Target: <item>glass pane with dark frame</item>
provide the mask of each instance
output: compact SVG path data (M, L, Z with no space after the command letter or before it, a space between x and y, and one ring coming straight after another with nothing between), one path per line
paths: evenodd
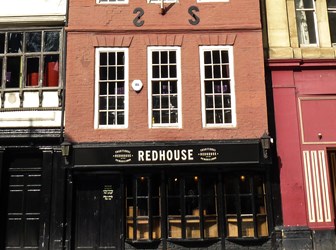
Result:
M224 188L225 198L224 202L226 207L225 211L226 217L227 237L239 238L243 237L251 238L268 236L267 216L265 206L265 196L263 180L261 176L237 175L237 176L224 179ZM257 226L257 232L255 229Z
M59 64L60 54L60 30L49 31L41 30L37 30L33 31L5 32L0 33L0 54L4 54L2 59L1 72L6 64L5 75L5 85L2 87L9 88L53 87L59 87L59 82L60 68ZM42 53L42 47L44 47L44 52ZM4 43L6 39L8 43ZM57 38L56 40L51 37Z

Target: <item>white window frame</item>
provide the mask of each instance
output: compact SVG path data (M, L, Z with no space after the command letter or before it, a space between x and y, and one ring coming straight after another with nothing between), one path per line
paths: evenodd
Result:
M299 1L305 1L303 0L295 0L294 5L295 3L295 14L298 36L298 40L300 47L315 47L319 46L319 38L317 20L316 11L316 7L315 0L311 0L313 5L313 8L296 8L296 2ZM301 43L300 38L300 33L301 29L297 20L297 12L299 12L300 11L309 12L313 12L314 21L315 35L316 43Z
M233 46L199 46L200 60L200 66L201 88L201 94L202 116L202 122L203 128L234 128L237 126L236 115L236 105L235 90L234 69L233 50ZM205 79L204 60L204 51L212 51L216 50L224 50L228 51L229 63L229 78L225 78L225 80L230 80L230 86L231 108L231 123L214 123L208 124L206 121L206 110L205 87L205 81L210 79ZM212 78L215 79L224 79L222 78Z
M129 57L128 48L96 48L95 51L95 107L94 124L94 128L97 129L123 129L128 128L129 112ZM124 124L120 125L99 125L99 76L100 58L100 54L101 52L105 53L106 52L124 52L125 57L124 68Z
M177 46L150 46L147 48L148 68L148 120L149 128L182 128L182 96L181 65L181 48ZM152 106L152 80L167 79L167 80L172 78L152 78L152 51L176 51L176 70L177 92L177 100L178 110L177 108L178 116L178 122L170 124L168 123L158 124L160 123L153 123Z
M130 2L127 0L118 1L116 0L114 1L110 0L104 1L100 0L96 0L96 3L99 4L127 4Z

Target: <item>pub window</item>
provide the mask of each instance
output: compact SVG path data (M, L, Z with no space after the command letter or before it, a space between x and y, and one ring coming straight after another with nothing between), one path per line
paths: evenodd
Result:
M180 47L148 47L148 75L149 83L148 81L149 91L149 127L181 127L181 76L180 70L181 66L180 57Z
M208 177L204 180L199 176L173 176L168 178L167 183L167 207L168 238L175 239L195 239L218 238L218 214L217 205L216 178Z
M126 128L128 124L128 50L125 48L96 48L96 104L95 127L98 128Z
M11 91L15 90L36 88L38 87L47 88L58 87L61 73L60 71L61 53L62 48L61 37L61 30L55 30L42 30L14 31L0 32L0 81L2 89L7 89Z
M126 195L127 193L126 201L127 227L126 232L127 236L126 238L134 241L153 240L161 238L161 216L160 205L161 201L160 192L160 178L156 176L155 178L150 178L147 176L136 176L138 177L128 178L126 186Z
M317 35L317 23L316 19L315 0L295 0L296 15L296 19L299 41L300 45L302 46L312 45L316 46L318 42Z
M328 15L329 23L330 34L331 38L331 43L334 45L332 46L336 46L336 28L335 30L336 24L336 0L327 0Z
M239 175L234 176L228 176L224 178L224 197L227 237L230 238L260 238L258 237L268 236L268 232L267 217L265 203L265 191L264 182L261 176L255 175Z
M235 105L234 84L233 61L233 50L232 46L200 46L200 55L202 102L202 119L203 127L234 127L236 124Z

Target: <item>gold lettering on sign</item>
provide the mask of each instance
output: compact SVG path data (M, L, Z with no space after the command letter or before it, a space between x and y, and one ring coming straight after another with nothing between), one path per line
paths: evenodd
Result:
M113 198L113 194L114 190L113 190L111 185L104 185L103 194L103 199L106 201L112 200Z
M202 148L201 150L200 148L200 153L197 155L199 155L201 160L206 161L213 161L217 159L218 154L216 149L214 148Z

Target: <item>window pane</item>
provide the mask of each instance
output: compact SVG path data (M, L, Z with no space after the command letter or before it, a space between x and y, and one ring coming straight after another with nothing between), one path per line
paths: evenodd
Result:
M124 65L124 52L117 52L117 65Z
M100 56L100 62L99 60L100 65L107 65L107 53L103 53L101 52L99 56Z
M245 218L246 217L242 218L242 236L245 237L253 237L255 236L254 231L254 222L252 217L247 217Z
M107 106L109 110L115 110L116 108L116 100L115 96L108 96L110 97L106 98L108 100L108 104Z
M5 47L4 49L5 45L5 33L0 33L0 54L3 54L5 50Z
M177 73L176 66L175 65L171 65L170 67L169 65L169 73L170 71L169 77L173 78L177 77Z
M116 93L121 95L125 93L124 84L125 86L124 82L120 82L118 83L117 84L117 88Z
M109 67L108 68L108 80L116 80L117 78L116 67L112 66L111 66Z
M335 26L336 28L336 10L332 12L328 12L329 24L331 40L332 43L336 43L336 31Z
M103 125L107 124L107 113L105 112L99 112L99 124L105 124Z
M300 41L300 44L315 44L316 42L316 37L315 24L314 13L311 11L297 11L297 17L298 33Z
M3 60L4 59L0 58L0 86L2 86L2 74Z
M205 91L206 95L208 93L213 93L212 86L212 81L205 81Z
M214 106L213 103L213 97L211 96L206 96L206 108L212 108Z
M162 65L161 68L161 78L167 78L168 76L168 66L164 65Z
M230 110L226 110L225 112L224 110L224 122L227 123L232 123L232 114Z
M59 55L49 55L44 57L44 73L43 75L45 79L44 80L44 86L53 87L57 87L59 84Z
M159 64L159 52L155 51L156 52L152 52L152 63L155 64Z
M221 108L223 106L222 99L222 95L218 96L220 95L216 95L215 98L215 107L217 108ZM221 111L220 114L222 113Z
M116 123L116 112L114 111L112 112L108 112L108 118L107 125L115 125Z
M105 97L100 97L99 100L99 109L102 110L106 110L107 106L107 98Z
M218 236L218 226L217 217L205 217L204 222L204 237L207 238L213 238L213 237L217 238Z
M209 51L205 51L204 54L204 64L211 64L211 52Z
M26 38L25 36L26 42L26 52L40 52L41 50L41 45L42 33L40 32L29 32L27 33L26 34Z
M8 47L7 52L10 53L15 53L22 52L23 34L24 33L8 33Z
M224 96L224 108L230 108L231 106L231 97L229 96Z
M239 185L240 189L240 194L251 194L252 190L251 181L252 179L249 177L247 177L243 175L241 176L240 177L240 181Z
M138 178L137 179L137 195L140 196L148 196L148 178L146 177L140 177Z
M227 218L227 231L228 237L238 237L238 221L236 216L231 216Z
M111 52L107 53L108 55L108 63L111 67L111 65L116 65L116 52Z
M210 66L205 66L205 78L212 78L212 67Z
M117 67L117 80L124 80L124 67Z
M219 51L213 51L213 62L211 63L216 64L220 63L220 55Z
M59 44L60 36L60 32L57 32L52 31L48 32L45 32L44 35L44 51L49 52L59 51Z
M264 236L268 236L268 229L267 220L266 216L258 216L257 218L258 222L257 220L258 226L258 235L259 237Z
M161 108L168 108L169 107L168 104L168 96L162 96L161 99Z
M172 94L176 94L177 92L177 81L170 81L170 93Z
M336 8L336 0L327 0L327 4L328 8Z
M295 3L297 9L309 8L313 8L313 3L312 1L314 0L296 0Z
M99 85L99 91L100 89L99 94L100 95L106 95L107 93L107 83L101 82Z
M176 52L174 51L170 51L169 54L169 63L176 63Z
M190 219L186 220L186 238L200 238L200 223L199 219Z
M39 58L27 58L26 63L27 61L27 65L26 82L26 86L38 86L39 74L39 66L40 62Z
M168 52L166 51L162 51L161 54L161 63L164 64L168 63Z
M221 53L221 62L224 63L229 63L229 58L228 51L224 50L222 50Z
M214 114L212 110L207 110L206 113L206 123L209 124L213 124L214 122Z
M6 80L6 87L9 88L16 88L20 87L20 83L21 79L20 77L21 67L21 57L19 56L15 56L17 57L8 57L7 60Z
M158 66L153 66L153 70L152 75L153 78L159 78L160 76L160 67Z
M161 94L168 94L168 89L169 91L168 85L168 81L162 81L161 84Z

